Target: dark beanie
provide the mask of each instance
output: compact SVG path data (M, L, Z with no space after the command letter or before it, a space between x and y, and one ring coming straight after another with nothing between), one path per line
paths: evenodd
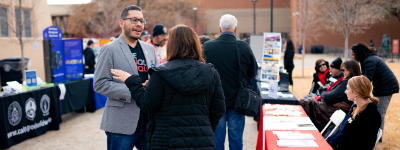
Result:
M330 67L340 70L341 68L342 60L339 56L338 58L331 62Z
M167 29L164 25L160 24L158 24L154 26L152 36L153 34L153 38L154 37L158 35L165 34L167 33Z

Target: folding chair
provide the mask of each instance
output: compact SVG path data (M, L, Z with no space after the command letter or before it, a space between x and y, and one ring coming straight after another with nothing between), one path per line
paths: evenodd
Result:
M321 132L322 135L329 126L332 121L335 125L335 127L334 128L326 138L326 139L334 133L337 129L345 117L346 115L343 111L339 109L340 110L336 110L332 116L330 117L330 121L328 123Z
M376 145L382 136L383 134L383 130L381 129L379 129L377 135L377 137L375 145Z

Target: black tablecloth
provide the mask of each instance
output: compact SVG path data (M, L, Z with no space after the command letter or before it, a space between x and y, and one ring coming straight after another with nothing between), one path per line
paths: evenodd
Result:
M80 110L85 107L86 107L88 111L95 111L94 107L95 103L93 93L93 88L92 88L90 79L82 79L84 80L72 81L65 83L66 93L64 99L59 101L59 107L60 115L66 114L71 112Z
M61 117L58 110L58 106L59 95L57 87L50 87L13 95L0 97L0 143L0 149L4 149L8 148L13 145L17 144L27 139L41 135L45 133L49 130L59 130L59 125L61 121Z

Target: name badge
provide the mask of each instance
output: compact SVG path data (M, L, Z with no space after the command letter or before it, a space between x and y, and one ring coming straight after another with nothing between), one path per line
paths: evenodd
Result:
M351 124L353 120L351 119L353 118L349 118L348 121L350 124Z

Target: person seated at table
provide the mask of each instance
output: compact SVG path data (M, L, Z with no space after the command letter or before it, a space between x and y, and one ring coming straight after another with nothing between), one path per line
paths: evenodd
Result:
M322 99L321 95L325 92L329 92L333 86L337 84L336 82L339 82L343 80L344 79L344 75L342 71L341 72L342 59L339 57L333 61L332 62L330 65L330 69L329 70L331 74L331 76L328 80L329 84L327 84L323 87L320 87L318 91L320 95L318 96L313 97L318 101ZM350 110L350 107L349 108Z
M330 77L331 77L331 74L329 72L329 67L328 69L329 63L330 62L323 60L325 59L318 59L315 64L315 67L316 73L313 74L313 79L312 86L310 92L311 93L317 93L317 92L320 87L321 86L317 83L321 81L322 85L325 85Z
M377 104L379 103L379 99L370 95L372 91L372 86L370 81L367 77L363 76L355 76L348 81L346 92L347 98L355 103L352 107L350 111L346 116L339 127L339 130L328 138L327 141L335 150L349 149L353 149L372 150L374 147L376 142L378 130L381 125L381 117L379 112L377 109Z
M335 111L339 109L343 110L344 112L348 112L351 107L352 102L348 100L345 93L346 87L348 80L354 76L358 76L361 75L360 66L355 60L349 60L342 63L341 67L344 74L343 80L339 80L334 83L326 92L322 92L321 96L322 100L317 102L315 99L310 99L300 100L299 103L304 109L306 113L310 118L318 130L321 131L328 122L330 118Z

